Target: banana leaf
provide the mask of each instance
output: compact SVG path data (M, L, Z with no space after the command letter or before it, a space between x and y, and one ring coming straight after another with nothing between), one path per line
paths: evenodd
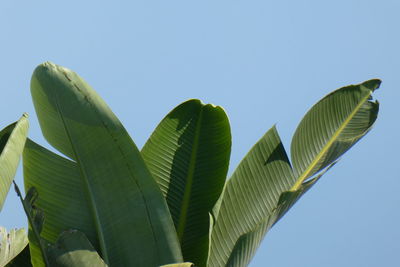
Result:
M3 129L0 133L0 212L2 208L7 195L16 172L24 146L29 128L28 115L24 114L18 121L10 125Z
M48 249L48 253L50 258L51 265L59 267L90 267L94 266L99 267L107 267L107 266L93 247L89 241L83 233L76 230L72 230L61 233L56 243Z
M166 199L173 218L182 249L184 260L192 262L198 266L205 266L208 258L210 227L210 214L223 189L228 168L231 146L231 136L229 122L223 109L209 104L205 105L198 100L190 100L178 106L165 117L157 127L143 148L141 153L154 177L157 181Z
M288 159L275 127L268 131L249 152L239 165L228 182L219 201L214 209L215 223L212 232L210 254L208 266L247 266L266 233L293 205L339 158L368 132L376 120L380 104L371 100L371 94L380 86L380 81L375 79L356 85L351 85L337 90L326 96L311 108L301 121L294 135L291 146L291 152L292 164Z
M25 188L35 187L39 194L37 205L46 214L41 237L51 243L55 243L60 233L70 229L75 229L84 233L108 266L156 266L173 262L182 262L182 258L179 243L173 223L161 191L146 166L136 146L120 122L96 92L80 77L69 69L47 62L37 67L33 74L31 82L31 93L42 132L47 141L64 156L58 155L32 142L28 142L24 154L24 166ZM31 255L34 266L44 266L37 246L34 243L30 243Z

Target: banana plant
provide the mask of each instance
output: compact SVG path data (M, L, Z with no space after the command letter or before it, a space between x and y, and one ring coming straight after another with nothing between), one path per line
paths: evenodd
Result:
M230 133L228 120L221 108L210 105L202 105L198 100L191 100L180 105L165 117L142 149L142 154L148 166L161 188L169 206L181 244L184 259L193 262L199 266L247 266L266 233L319 178L334 165L340 156L344 153L370 130L377 117L379 106L378 102L370 101L372 92L379 87L381 81L374 79L361 84L348 86L335 91L323 98L307 113L299 125L294 135L291 146L291 163L288 158L277 131L276 127L272 127L253 147L241 162L229 180L224 184L230 149ZM222 195L217 199L223 188Z
M298 126L291 143L291 160L287 155L274 125L250 150L228 180L227 175L231 149L231 132L228 118L223 108L193 99L180 104L162 119L140 152L120 122L96 92L75 72L52 63L47 62L38 66L32 75L31 86L32 98L44 137L60 154L55 153L28 139L23 154L25 191L38 198L31 202L29 194L22 203L29 205L27 215L32 214L29 232L29 254L24 250L15 260L29 258L33 266L131 266L200 267L247 266L266 233L296 202L308 190L331 168L336 164L339 158L369 131L377 118L379 103L372 101L372 93L380 86L380 81L376 79L338 89L322 99L308 111ZM43 213L43 218L31 210L38 209Z

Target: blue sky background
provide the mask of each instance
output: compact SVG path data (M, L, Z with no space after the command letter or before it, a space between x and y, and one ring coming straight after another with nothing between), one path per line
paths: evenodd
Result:
M256 141L275 123L288 151L294 130L304 114L314 103L334 89L373 78L383 79L382 87L373 94L381 103L380 115L374 129L344 156L340 162L322 178L268 234L250 266L255 267L271 266L276 267L344 267L395 266L398 262L400 231L399 205L400 201L399 127L400 0L366 1L347 0L325 1L236 1L98 1L29 1L1 0L0 5L0 76L1 80L0 121L1 128L18 119L24 111L30 114L31 127L29 137L49 148L41 134L30 97L29 84L31 74L36 65L48 60L75 70L93 86L111 107L123 123L138 146L142 146L158 123L173 107L190 98L200 98L205 102L224 106L231 121L233 140L230 174ZM10 191L5 207L0 215L0 224L9 228L26 226L25 218L14 191ZM22 185L22 172L18 171L17 182Z

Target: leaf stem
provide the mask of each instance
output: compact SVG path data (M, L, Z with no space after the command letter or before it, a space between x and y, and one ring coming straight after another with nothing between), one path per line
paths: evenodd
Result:
M33 208L32 206L28 207L26 203L22 196L21 192L15 181L13 179L14 188L17 194L20 199L27 217L35 238L39 245L40 250L42 254L43 259L45 263L45 266L49 267L51 266L45 252L46 250L42 241L39 231L34 224L34 220L31 216L31 212ZM35 190L36 191L37 190L33 188L33 190Z

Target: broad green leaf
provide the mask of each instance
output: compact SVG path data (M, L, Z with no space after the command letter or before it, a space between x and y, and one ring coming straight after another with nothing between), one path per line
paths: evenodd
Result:
M378 102L371 102L371 93L380 86L380 80L371 80L361 84L348 86L337 90L328 95L311 108L299 125L294 135L291 148L293 165L292 169L275 129L271 129L250 151L239 165L225 187L222 197L214 208L213 213L216 218L216 222L212 232L211 253L208 266L246 266L251 259L265 234L325 172L333 166L338 158L344 153L370 130L377 117L379 107Z
M263 136L249 152L242 161L229 180L224 190L223 197L218 212L212 234L210 253L210 257L208 266L226 266L237 242L240 242L242 236L253 231L266 221L276 208L277 202L281 193L290 189L295 180L290 165L289 161L275 127L273 127ZM255 234L260 240L263 235L263 230L260 230L262 233ZM249 243L257 243L258 246L259 241L254 240ZM240 252L243 248L235 250Z
M53 244L61 232L70 229L77 229L83 232L109 266L153 266L182 261L180 249L174 226L165 201L161 192L146 166L136 146L120 122L105 103L89 85L74 72L51 63L44 63L36 68L32 76L31 91L34 104L43 134L49 143L70 159L59 156L29 141L24 153L25 188L35 186L40 194L36 205L43 210L45 215L42 237ZM38 259L34 244L31 248L32 258Z
M81 232L74 230L70 230L62 233L59 237L55 245L51 246L48 250L49 255L51 259L51 265L59 267L90 267L94 266L99 267L107 267L107 266L93 247L90 242L85 235Z
M4 227L0 227L0 266L4 266L14 259L17 255L21 253L28 244L28 239L26 234L25 229L13 229L8 232Z
M220 107L202 103L198 100L190 100L178 106L163 119L143 148L141 153L146 163L159 185L167 201L181 243L183 256L185 260L193 262L196 266L205 266L207 261L209 246L209 231L210 227L209 214L221 194L225 181L228 168L231 146L231 136L229 122L224 110Z
M305 116L297 128L293 137L291 148L291 156L294 170L298 179L293 189L297 189L301 183L333 162L350 148L370 130L377 117L379 106L378 102L374 102L370 101L372 92L380 86L380 80L370 80L358 85L351 85L340 89L331 93L318 102Z
M0 212L2 208L8 192L15 175L19 162L24 146L28 131L29 125L28 119L28 115L24 114L20 119L20 120L10 125L3 129L0 133Z

